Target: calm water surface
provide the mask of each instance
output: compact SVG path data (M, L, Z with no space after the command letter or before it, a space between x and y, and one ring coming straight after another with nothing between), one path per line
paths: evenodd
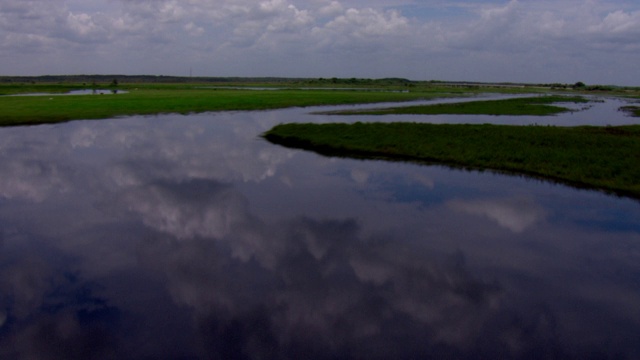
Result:
M318 108L128 118L0 129L0 358L77 359L202 358L224 359L429 358L640 358L640 202L520 177L453 170L444 167L326 158L269 144L257 136L277 123L295 121L398 121L408 117L337 117L307 114ZM615 111L618 105L605 102L574 114L543 118L449 117L450 122L579 123L638 123ZM447 117L411 117L420 121L445 122Z

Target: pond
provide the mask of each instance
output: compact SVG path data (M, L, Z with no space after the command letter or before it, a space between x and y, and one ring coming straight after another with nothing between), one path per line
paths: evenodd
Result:
M309 114L326 108L135 117L0 129L0 357L49 359L233 358L304 359L349 358L640 358L640 202L522 177L410 164L330 158L271 145L258 136L278 123L294 121L396 121L405 117L347 117ZM578 117L608 122L633 121L614 110L602 117L590 114L617 105L607 101L575 114L531 119L537 122L575 123ZM488 118L481 121L524 121L518 118Z

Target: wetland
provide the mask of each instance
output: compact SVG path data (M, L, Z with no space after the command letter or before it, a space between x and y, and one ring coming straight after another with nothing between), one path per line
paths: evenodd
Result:
M336 99L332 107L308 89L298 107L243 111L242 90L200 90L235 103L233 111L212 111L210 101L193 113L168 101L162 107L170 113L127 115L125 110L103 120L78 120L31 126L0 127L0 347L0 358L130 359L145 358L373 358L552 358L640 358L637 334L640 329L640 204L634 197L618 196L529 177L455 168L444 165L333 157L272 144L260 136L280 124L432 123L516 125L547 128L539 125L609 127L632 126L639 120L616 110L628 102L606 97L553 116L423 115L329 115L324 112L380 108L378 104L356 105L365 95L340 100L341 93L321 94ZM89 101L119 101L136 95L134 90L124 96L60 97L89 105ZM289 97L294 91L252 91L266 103ZM409 100L406 93L380 93L383 101ZM421 106L461 100L417 97Z

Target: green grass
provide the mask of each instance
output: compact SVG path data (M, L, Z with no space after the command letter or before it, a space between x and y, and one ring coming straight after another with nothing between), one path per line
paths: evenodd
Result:
M625 112L631 116L640 117L640 106L622 106L624 107L620 107L620 110Z
M541 92L546 89L533 87L521 88L505 88L489 86L452 86L422 82L407 83L390 79L375 81L362 81L341 80L334 84L332 80L305 81L293 80L268 83L236 82L179 82L175 83L157 82L119 82L117 87L111 86L109 76L107 82L96 84L89 82L76 83L63 81L66 77L57 82L30 81L26 82L4 81L0 83L0 95L32 93L63 93L73 90L94 88L123 90L129 93L116 95L40 96L17 97L13 96L0 96L0 126L49 123L81 119L102 119L120 116L171 113L185 114L212 111L257 110L280 108L385 102L397 102L448 97L462 97L482 93L507 93L511 94ZM260 91L226 88L223 87L247 87L254 86L283 88L275 91ZM319 87L328 89L303 89Z
M166 113L178 113L183 114L213 111L242 110L260 110L277 108L383 102L395 102L451 96L447 93L438 91L424 91L407 93L376 91L332 90L309 90L289 89L269 91L226 89L201 89L194 85L175 84L171 85L161 84L137 84L133 86L119 86L118 90L127 90L127 94L108 95L46 96L0 96L0 125L17 125L58 122L79 119L101 119L129 115L142 115ZM54 91L60 92L83 87L63 86L26 86L32 92ZM9 93L8 87L0 88Z
M577 186L598 189L640 199L640 126L598 127L589 126L575 127L481 125L466 125L410 123L357 123L353 124L285 124L276 126L263 135L268 141L286 146L310 150L326 155L365 158L377 158L435 163L456 167L502 171L548 179Z
M333 79L303 80L295 79L270 82L252 82L248 81L230 82L160 82L164 78L144 77L150 82L119 82L117 87L111 86L111 77L102 76L102 83L84 82L70 82L77 77L62 77L56 82L45 82L38 78L23 82L0 78L0 95L32 93L62 93L73 90L93 88L125 90L128 94L104 95L52 96L48 95L23 97L0 96L0 126L49 123L81 119L102 119L120 116L171 113L185 114L212 111L257 110L292 107L388 102L397 102L448 97L461 97L484 93L499 93L518 94L544 93L550 89L542 87L499 87L488 85L456 86L427 82L410 82L393 79L370 80L366 79ZM374 113L378 114L401 113L430 114L459 113L505 115L545 115L567 110L550 104L560 101L586 101L579 97L542 96L537 98L494 101L482 101L442 105L397 108L355 113ZM252 86L281 88L274 91L259 91L230 88ZM625 92L625 96L633 96L634 92Z
M464 102L441 104L414 106L366 110L355 110L331 112L331 114L350 115L363 115L416 114L427 115L456 114L495 115L509 115L513 116L528 115L546 116L568 111L568 108L551 105L555 103L585 103L590 101L582 97L576 96L570 96L549 95L545 96L498 100L491 100Z

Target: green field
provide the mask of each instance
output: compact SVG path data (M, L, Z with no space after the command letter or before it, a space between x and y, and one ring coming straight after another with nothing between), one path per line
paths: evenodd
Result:
M593 188L640 199L640 126L599 127L589 126L573 127L433 124L415 123L357 123L353 124L283 124L275 127L263 135L268 141L290 147L311 150L325 155L362 158L377 158L442 164L447 166L477 169L488 169L548 179L580 187Z
M444 84L437 82L415 82L404 79L277 79L201 78L197 79L147 76L130 76L118 78L104 75L98 76L51 76L14 78L0 77L0 126L50 123L80 119L102 119L120 116L171 113L185 114L214 111L259 110L279 108L386 102L397 102L448 97L462 97L485 93L499 93L520 94L543 93L550 88L535 86L509 86ZM119 90L118 95L90 95L62 96L66 91L94 89ZM48 93L41 96L6 96L29 93ZM279 89L268 91L250 90L251 87Z
M259 110L292 107L410 101L449 97L464 97L487 93L529 94L568 93L573 95L587 93L556 84L536 85L446 83L434 81L412 81L397 78L381 79L341 79L233 78L193 78L153 76L72 75L66 76L16 77L0 77L0 126L50 123L80 119L101 119L121 116L172 113L185 114L214 111ZM558 97L554 95L499 103L481 102L423 107L410 107L375 111L379 114L402 113L432 114L440 113L511 114L548 114L565 110L550 104L557 101L585 101L579 97ZM118 90L120 94L63 96L58 94L81 89L97 89ZM638 88L609 89L605 92L597 88L593 88L595 92L618 96L638 97ZM6 96L26 93L48 93L41 96ZM279 89L267 91L250 90L250 87ZM637 108L628 110L638 115Z
M395 107L379 109L339 111L333 112L329 114L351 115L378 115L401 114L413 114L430 115L453 114L504 115L516 116L525 115L543 116L557 114L563 112L569 111L567 108L553 105L555 103L585 103L590 101L585 98L578 96L569 96L548 95L542 96L497 100L486 100L428 105L400 107Z
M0 77L0 126L52 123L80 119L104 119L120 116L171 113L184 114L215 111L260 110L291 107L409 101L439 98L473 96L481 93L540 94L544 96L503 100L475 101L425 106L396 107L388 109L342 112L360 114L476 114L499 115L549 115L568 110L553 103L561 102L587 102L579 95L596 92L601 94L638 99L638 88L602 90L592 86L589 91L563 88L562 92L543 86L533 86L446 84L438 82L413 82L403 79L307 79L299 80L277 79L202 79L193 83L190 78L140 77L126 77L124 82L105 76L46 76L35 78L14 78ZM313 125L293 124L277 126L264 135L269 141L332 155L392 159L444 164L450 166L511 172L544 178L640 198L640 126L567 128L528 126L396 124L358 124L339 124ZM82 89L99 89L118 90L119 94L95 95L54 95ZM620 109L640 117L640 107L631 104ZM48 93L40 96L6 96L26 93ZM249 87L270 88L275 90L256 90Z
M14 81L0 82L0 126L51 123L81 119L103 119L121 116L172 113L186 114L213 111L263 110L279 108L386 102L397 102L446 97L461 97L471 95L483 90L479 88L449 87L437 85L409 86L405 81L395 80L374 81L326 80L304 81L282 80L275 82L178 82L172 83L156 82L114 83L106 82L96 84L63 81L67 77L61 77L57 83L28 81L18 83ZM86 89L117 90L119 94L93 95L60 95L69 91ZM40 96L9 96L32 93L48 93ZM255 90L251 88L272 88L277 90Z
M127 89L128 93L101 95L47 96L0 96L0 125L17 125L58 122L79 119L101 119L127 115L141 115L167 113L177 113L184 114L211 111L242 110L259 110L292 107L301 107L318 105L366 103L388 101L405 101L437 97L446 95L433 93L407 93L311 90L280 90L270 91L210 89L173 89Z

